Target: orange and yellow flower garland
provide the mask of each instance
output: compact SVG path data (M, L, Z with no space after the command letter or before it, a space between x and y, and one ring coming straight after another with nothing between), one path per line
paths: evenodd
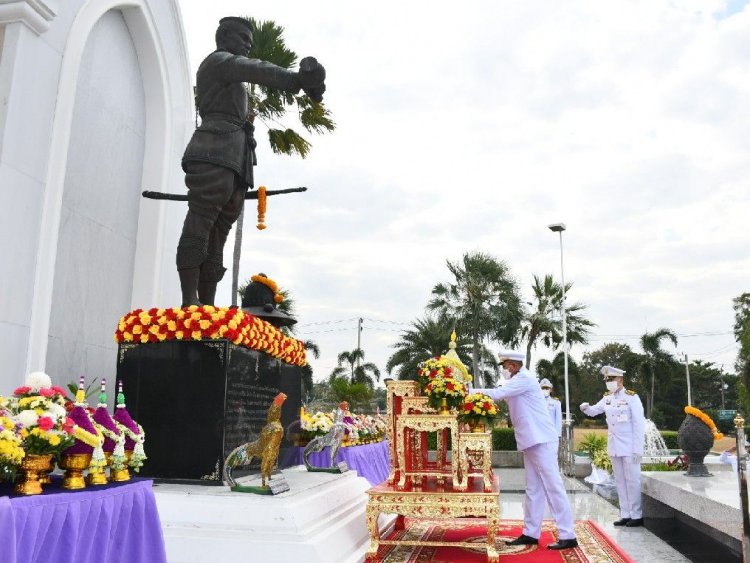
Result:
M714 435L714 441L719 440L723 437L723 433L719 432L715 424L711 418L706 414L699 409L691 406L687 406L683 409L686 414L694 416L700 420L704 423L710 428Z
M237 308L223 308L211 306L192 306L182 308L152 308L147 310L137 309L127 314L120 319L114 338L116 342L133 342L137 343L160 342L167 340L183 340L226 339L237 345L264 352L289 364L300 366L306 365L306 353L301 341L287 336L269 323Z

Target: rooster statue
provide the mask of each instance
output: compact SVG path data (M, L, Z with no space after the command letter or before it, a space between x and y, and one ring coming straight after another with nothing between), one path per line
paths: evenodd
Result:
M284 393L279 393L274 399L267 412L267 422L262 429L257 440L238 446L227 457L224 464L223 475L224 482L233 487L238 485L231 475L234 468L248 465L254 457L261 458L261 484L264 488L268 486L267 481L271 479L272 471L276 464L279 453L279 449L284 433L284 428L280 422L282 406L287 397Z
M334 468L335 461L338 451L347 431L346 423L352 421L348 415L349 403L344 401L340 404L336 413L332 427L325 435L316 437L311 440L304 449L303 454L303 460L308 471L316 468L309 461L311 454L321 452L325 447L329 447L329 467Z

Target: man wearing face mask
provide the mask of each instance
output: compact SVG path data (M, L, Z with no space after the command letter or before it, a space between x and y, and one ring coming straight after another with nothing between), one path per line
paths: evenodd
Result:
M550 416L552 417L553 424L557 431L559 439L562 433L562 426L561 403L559 399L550 395L553 387L550 381L546 377L540 381L540 386L546 402Z
M557 458L559 433L549 414L545 398L535 375L524 367L525 352L509 351L500 354L499 359L502 365L506 382L502 387L493 389L475 389L471 391L485 393L497 402L502 399L507 402L518 450L523 453L526 478L526 492L524 504L524 527L521 535L507 545L537 545L541 534L541 528L546 502L558 527L559 540L547 546L548 549L558 550L577 547L572 512L558 468Z
M580 408L587 416L596 416L605 412L608 428L608 453L611 457L620 508L620 520L613 522L615 526L637 527L643 525L641 502L641 460L643 453L645 434L645 420L642 402L634 391L626 390L623 385L624 371L611 366L604 366L601 370L608 390L597 404L581 403Z

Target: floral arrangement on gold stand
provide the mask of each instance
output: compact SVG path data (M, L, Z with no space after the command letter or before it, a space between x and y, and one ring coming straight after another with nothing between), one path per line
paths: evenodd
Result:
M472 432L485 432L487 426L490 426L498 414L496 403L487 395L482 393L473 393L465 396L459 415L459 420L466 423L470 426Z
M73 427L66 415L65 404L65 392L62 388L52 385L50 377L42 372L32 372L27 377L24 385L16 389L12 398L6 402L6 413L11 415L10 420L14 425L14 430L21 438L24 455L19 466L22 476L15 486L15 493L29 495L40 494L47 473L53 469L53 458L58 457L61 451L73 443Z
M20 430L21 426L13 421L7 416L7 412L3 410L3 406L8 404L8 400L0 396L0 481L14 482L18 471L26 454L23 448Z
M75 425L75 442L60 455L59 466L66 470L62 486L63 488L72 490L85 488L86 483L82 474L87 468L90 474L88 479L90 484L103 484L107 482L104 473L106 461L102 447L105 439L102 434L96 427L88 410L84 385L84 378L80 377L74 406L68 415Z
M467 387L463 382L451 376L434 377L425 387L425 392L428 398L428 404L432 407L439 410L440 414L446 415L450 415L452 410L456 410L463 404L463 400L467 393Z

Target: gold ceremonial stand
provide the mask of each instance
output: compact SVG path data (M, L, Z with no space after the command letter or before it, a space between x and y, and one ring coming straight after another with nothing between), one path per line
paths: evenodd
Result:
M500 519L499 500L499 481L491 472L491 432L475 433L461 432L457 416L437 414L428 406L426 397L421 397L418 383L411 381L387 381L387 431L391 455L389 477L386 481L368 491L367 522L371 540L366 560L375 562L379 545L409 545L475 547L474 543L409 540L381 540L377 520L381 512L398 514L396 528L403 526L404 517L417 518L431 518L482 517L487 519L487 556L490 563L499 562L495 542ZM427 432L437 432L436 460L432 461L428 459ZM451 455L448 461L448 438L451 442Z

